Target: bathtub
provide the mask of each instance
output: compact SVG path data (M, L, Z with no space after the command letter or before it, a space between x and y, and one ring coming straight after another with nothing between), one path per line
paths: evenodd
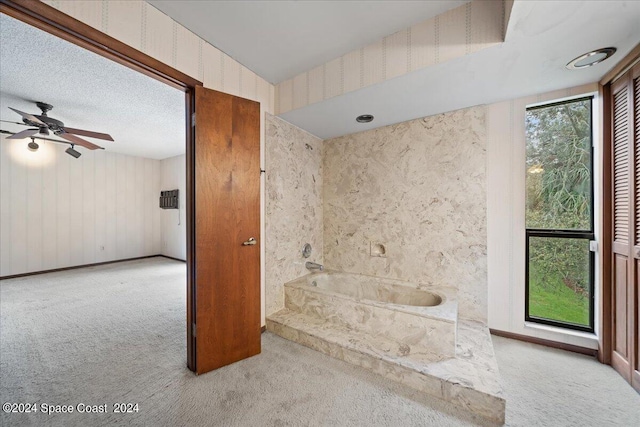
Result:
M427 286L409 282L341 272L326 271L309 274L285 284L285 308L311 317L345 331L355 331L354 337L368 346L376 346L376 353L384 352L385 356L409 358L417 362L430 362L455 356L457 322L457 307L455 288Z

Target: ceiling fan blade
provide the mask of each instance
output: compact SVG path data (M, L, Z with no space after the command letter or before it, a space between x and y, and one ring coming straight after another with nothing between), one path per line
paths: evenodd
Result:
M6 138L9 139L24 139L32 136L38 133L39 133L39 129L27 129L20 132L14 134Z
M47 126L46 124L39 119L33 115L20 111L11 107L8 107L8 108L22 116L24 118L30 121L43 126Z
M23 122L19 122L4 120L0 120L0 122L15 124L21 125L24 126L30 126Z
M102 149L104 148L71 134L62 132L64 133L62 133L58 134L58 136L67 140L77 145L82 146L91 150Z
M64 127L65 132L71 134L84 136L105 140L114 141L112 137L109 135L104 133L100 133L96 132L77 129L66 127Z

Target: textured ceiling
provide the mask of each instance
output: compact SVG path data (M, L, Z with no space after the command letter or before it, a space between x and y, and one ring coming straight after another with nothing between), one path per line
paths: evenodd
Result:
M42 101L54 105L48 116L60 120L70 127L106 133L112 136L116 142L87 139L104 147L108 151L156 159L161 159L185 153L185 108L184 93L135 71L7 16L1 13L0 21L0 119L21 122L20 116L8 109L9 106L28 113L41 114L34 101ZM0 129L16 132L27 128L0 122Z
M390 1L237 1L157 0L149 0L151 4L208 42L232 57L271 83L278 83L351 51L369 44L395 32L464 4L470 0Z

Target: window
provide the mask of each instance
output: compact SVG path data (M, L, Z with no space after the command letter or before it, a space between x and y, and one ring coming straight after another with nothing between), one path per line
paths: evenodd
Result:
M525 319L528 321L592 332L594 328L594 253L590 251L590 241L594 240L593 223L593 202L592 97L527 108L526 114L526 244L526 270Z

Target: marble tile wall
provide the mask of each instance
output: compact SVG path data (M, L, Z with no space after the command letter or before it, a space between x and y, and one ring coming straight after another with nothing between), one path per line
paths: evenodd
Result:
M473 107L324 141L324 260L329 269L456 287L458 291L460 317L487 322L486 141L485 107ZM378 244L384 245L385 256L373 256L371 248Z
M323 263L323 212L322 189L323 176L322 165L322 140L276 117L267 114L266 125L266 230L265 237L266 251L265 256L266 268L266 315L273 313L284 307L284 283L308 273L304 265L306 259L302 257L302 249L305 243L310 243L313 249L310 261Z

